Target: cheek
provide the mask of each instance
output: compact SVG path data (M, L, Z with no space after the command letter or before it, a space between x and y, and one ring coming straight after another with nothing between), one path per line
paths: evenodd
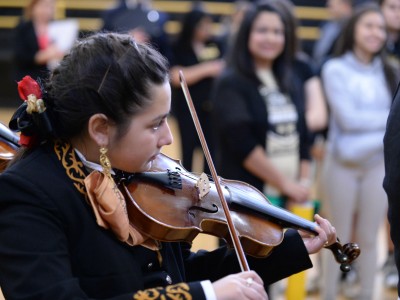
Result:
M250 53L253 54L254 54L254 49L256 48L255 46L257 43L255 36L253 34L249 37L248 48Z
M277 38L277 44L279 47L280 52L283 52L285 45L285 40L284 36L280 36L278 37Z
M130 145L124 149L124 155L127 159L127 163L126 165L130 167L134 172L140 172L148 170L150 166L149 164L149 160L156 152L155 150L156 148L152 139L143 139L135 143Z
M355 31L354 40L354 44L360 46L366 45L365 44L368 39L369 34L368 33L367 31L362 29L363 28L360 28Z
M125 140L120 140L122 141L112 143L113 146L108 149L108 154L111 164L113 168L120 169L128 172L133 171L132 168L136 168L137 164L136 159L137 155L134 150L139 149L129 141Z
M126 147L122 148L118 151L113 152L113 154L110 158L112 167L123 171L130 172L142 172L146 163L146 156L144 155L144 151L140 149L132 152L132 148Z

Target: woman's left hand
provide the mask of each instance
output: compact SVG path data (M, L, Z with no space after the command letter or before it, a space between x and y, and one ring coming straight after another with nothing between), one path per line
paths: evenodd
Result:
M312 236L308 233L300 231L299 232L303 239L306 248L309 254L313 254L318 252L321 249L326 246L328 246L336 242L337 238L336 233L336 229L331 224L328 220L323 218L316 213L315 218L316 223L319 225L315 230L318 232L318 235Z

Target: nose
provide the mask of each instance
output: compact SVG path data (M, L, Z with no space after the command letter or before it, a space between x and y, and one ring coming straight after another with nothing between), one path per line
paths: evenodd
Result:
M166 125L164 129L163 133L159 141L159 147L160 147L172 144L173 140L173 138L171 130L167 120L165 125Z

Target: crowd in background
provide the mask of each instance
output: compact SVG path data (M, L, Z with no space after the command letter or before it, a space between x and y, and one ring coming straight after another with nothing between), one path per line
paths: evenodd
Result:
M170 65L170 78L173 89L172 116L177 119L182 142L182 163L187 170L193 170L193 153L201 146L180 87L178 71L183 71L218 172L224 178L245 181L260 190L276 205L287 208L297 204L312 203L336 226L338 236L344 241L356 241L363 251L354 268L355 280L351 284L359 289L343 290L344 295L364 300L373 299L376 275L382 266L377 264L377 240L379 229L386 223L387 201L382 185L384 174L383 146L382 141L393 95L400 77L400 0L361 1L349 0L327 0L327 8L332 18L323 24L320 37L315 43L313 53L303 53L297 33L298 22L291 2L282 0L262 0L266 4L260 8L251 1L237 0L235 13L223 22L224 30L217 35L213 31L213 16L197 1L192 10L183 16L180 33L172 37L167 35L163 27L168 18L166 14L154 11L149 0L121 0L118 6L103 13L103 31L130 32L138 42L150 43L169 59ZM24 75L47 78L50 63L66 55L47 37L47 27L54 17L55 0L31 0L23 20L16 29L15 57L18 80ZM346 281L352 276L341 277L332 257L323 255L321 262L320 292L323 300L334 300L339 293L339 280ZM394 263L393 246L388 238L388 256L384 267L385 281L388 288L397 288L398 276ZM202 169L209 174L206 163ZM153 15L153 19L142 17Z

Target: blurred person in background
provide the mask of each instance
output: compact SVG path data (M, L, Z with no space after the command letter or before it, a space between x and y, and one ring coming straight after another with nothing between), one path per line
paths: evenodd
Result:
M309 180L310 173L309 134L305 118L306 84L314 75L308 63L296 56L296 44L295 31L286 11L274 1L262 1L246 11L231 51L226 69L216 82L213 94L214 118L218 120L215 124L218 136L217 159L219 174L223 177L247 182L266 194L273 203L284 206L292 202L303 203L309 200L310 193Z
M375 279L377 272L377 238L379 229L383 224L387 207L386 196L381 183L384 176L383 137L392 97L398 81L398 74L383 54L387 37L385 20L377 3L369 3L358 7L346 24L338 43L336 57L326 62L322 69L322 77L328 104L330 108L329 129L322 178L324 201L328 215L337 226L337 231L343 240L350 240L353 234L362 251L357 265L360 280L359 291L352 289L351 296L366 300L373 299ZM335 300L338 293L337 285L340 273L334 266L334 261L323 253L323 268L324 274L322 296L324 300ZM349 296L349 291L343 291Z
M234 12L226 17L222 20L223 31L220 38L224 49L224 54L231 48L235 38L237 32L239 28L244 15L245 11L254 4L248 0L235 0L234 3Z
M16 80L20 80L23 76L28 75L34 78L40 77L45 79L49 74L49 64L61 60L65 53L52 41L49 35L49 25L55 16L56 0L31 0L25 8L23 17L15 29L14 58L16 69Z
M144 43L150 43L167 58L170 58L171 54L169 44L169 37L165 31L164 26L170 16L164 12L158 11L152 8L152 0L118 0L117 5L105 11L102 15L102 19L103 23L102 27L102 31L106 31L124 33L128 33L135 38L136 41Z
M310 197L315 211L321 211L323 214L323 204L321 200L320 176L324 150L323 135L327 127L328 121L328 112L327 105L320 77L315 64L311 57L302 50L300 42L295 34L292 39L295 40L296 56L299 57L311 67L315 74L304 82L305 101L304 106L304 111L307 127L310 132L311 154L312 155L310 176L308 185L313 188ZM286 12L291 27L293 32L297 32L299 22L296 17L293 3L289 0L268 0L273 2ZM316 292L319 288L319 284L320 278L317 271L313 277L308 277L307 288L307 292ZM318 254L316 258L317 263L314 268L320 269L320 258ZM305 179L302 183L306 183Z
M214 154L214 125L211 121L212 105L210 97L210 93L215 77L219 75L225 65L222 48L212 29L213 21L211 15L207 12L200 5L196 5L191 11L184 15L180 32L173 43L172 48L171 73L171 83L173 88L173 114L177 118L182 144L182 162L184 167L188 170L192 170L193 162L193 154L196 149L201 150L201 145L198 137L189 111L184 96L180 87L179 74L179 70L183 71L188 86L203 130L211 153ZM204 162L203 167L206 173L210 173L206 164Z
M398 61L400 60L400 0L379 0L379 3L386 22L388 34L387 45L387 52L394 58Z
M319 39L315 41L313 52L313 58L319 69L320 69L324 62L332 55L335 43L340 33L344 23L346 19L350 17L352 13L352 0L326 0L326 6L330 16L330 20L324 23L320 31L320 35Z
M304 91L305 93L305 100L304 109L307 127L311 133L315 133L325 129L328 122L328 115L326 103L320 78L316 73L305 81ZM291 39L293 39L295 56L299 59L303 60L312 70L316 72L316 66L310 57L301 49L299 40L297 36L298 24L298 20L295 15L294 6L290 0L267 0L277 5L286 13L287 19L291 29L292 34Z

